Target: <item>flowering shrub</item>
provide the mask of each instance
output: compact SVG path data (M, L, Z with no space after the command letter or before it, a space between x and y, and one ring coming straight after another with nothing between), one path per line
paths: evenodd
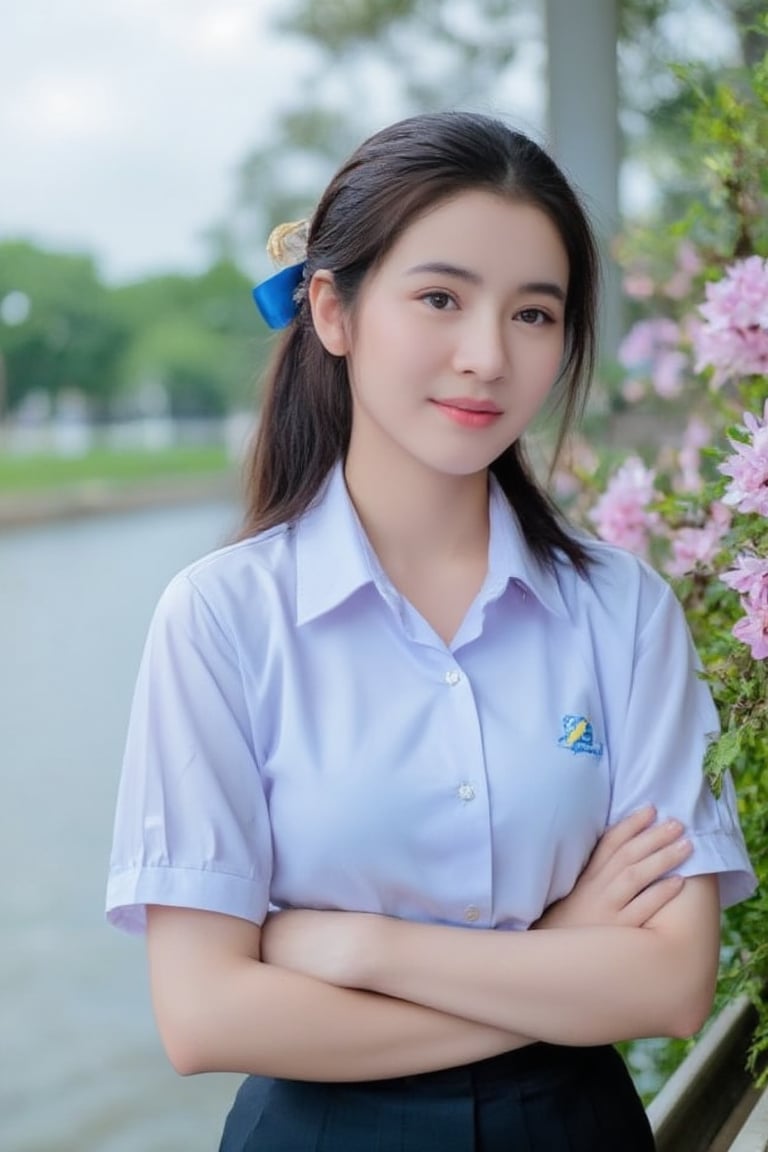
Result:
M764 420L757 419L750 413L744 413L745 442L731 440L734 453L719 467L721 472L732 478L723 497L723 502L734 506L740 511L746 513L753 512L768 518L768 400L766 400L763 412ZM768 315L765 336L768 341Z
M741 606L745 614L733 627L732 634L738 639L750 647L752 656L756 659L768 659L768 559L741 555L736 558L736 568L720 575L723 583L741 593Z
M691 72L687 75L698 101L691 128L702 166L711 174L708 195L676 226L626 236L619 253L625 268L624 288L637 317L618 352L623 374L615 402L625 408L646 404L658 415L659 445L645 460L635 451L623 461L605 454L600 459L584 442L573 444L570 465L555 474L555 493L574 515L607 540L642 555L668 577L683 605L721 719L721 736L709 746L704 766L715 792L725 769L733 771L745 836L761 884L756 897L726 912L719 1002L745 990L758 1008L759 1020L751 1051L751 1067L768 1047L768 605L768 55L749 75L730 78L706 92Z
M696 353L696 371L714 368L711 385L717 388L730 379L768 374L768 262L755 255L729 266L722 280L705 285L706 301L698 310L705 321L694 330L693 342Z
M659 528L661 522L658 513L651 510L651 506L659 494L654 489L655 473L644 466L642 460L636 456L630 456L612 476L605 490L589 513L589 518L596 527L598 535L605 540L647 557L651 534Z

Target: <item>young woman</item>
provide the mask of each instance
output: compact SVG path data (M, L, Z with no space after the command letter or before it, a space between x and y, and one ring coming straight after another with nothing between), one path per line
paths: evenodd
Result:
M738 826L731 782L715 800L701 775L702 752L717 724L680 609L663 580L633 556L576 535L558 516L526 464L520 438L544 405L561 403L564 429L579 408L592 368L597 265L590 229L575 194L551 159L532 141L487 117L453 113L415 117L366 141L333 178L311 220L305 257L256 291L267 316L289 327L274 361L251 465L247 525L241 541L194 564L171 582L155 613L139 675L119 796L108 903L112 923L147 933L153 998L160 1034L177 1071L236 1070L249 1074L227 1121L221 1149L439 1152L639 1152L653 1147L645 1115L612 1041L696 1032L710 1010L718 958L718 906L748 897L754 882Z

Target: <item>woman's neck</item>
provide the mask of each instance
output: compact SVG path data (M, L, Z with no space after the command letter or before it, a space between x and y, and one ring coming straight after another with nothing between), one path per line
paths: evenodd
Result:
M465 563L472 558L486 560L489 535L488 504L488 477L486 471L464 476L445 475L427 467L412 458L398 461L397 467L386 470L375 467L375 461L358 459L350 452L345 467L345 478L350 496L370 541L383 567L395 580L398 573L429 570L433 566L458 562Z

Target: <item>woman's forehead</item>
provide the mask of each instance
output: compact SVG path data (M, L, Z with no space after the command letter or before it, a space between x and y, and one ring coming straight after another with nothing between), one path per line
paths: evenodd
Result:
M458 267L475 279L519 277L529 280L560 283L564 291L567 286L568 262L566 250L557 228L545 212L533 204L483 190L470 190L443 201L421 214L405 229L381 264L402 275L412 273L414 269L440 271L439 265Z

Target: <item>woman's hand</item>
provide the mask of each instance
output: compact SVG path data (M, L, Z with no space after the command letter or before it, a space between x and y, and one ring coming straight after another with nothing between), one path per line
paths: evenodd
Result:
M655 824L655 809L651 805L627 817L612 827L603 835L571 892L561 900L550 906L533 927L538 928L625 927L642 927L680 892L684 884L683 877L663 875L682 863L693 850L690 842L682 838L683 828L677 820Z

